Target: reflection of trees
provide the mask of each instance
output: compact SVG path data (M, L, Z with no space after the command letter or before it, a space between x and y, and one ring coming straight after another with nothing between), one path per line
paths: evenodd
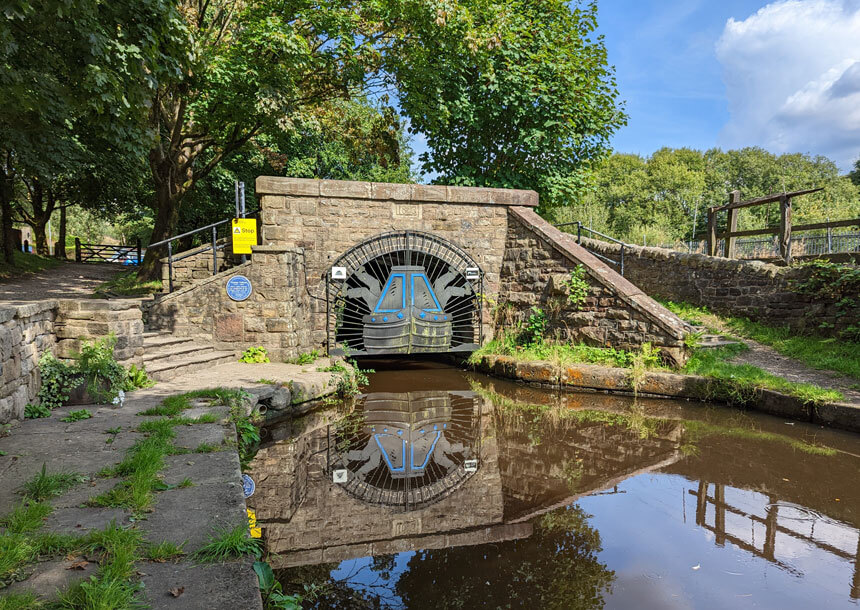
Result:
M577 506L548 513L535 522L535 533L529 538L488 545L468 546L416 552L409 560L405 570L398 577L394 555L373 557L370 567L362 562L333 563L301 567L279 571L278 578L288 593L301 593L306 585L313 585L318 593L304 607L360 610L396 607L417 608L540 608L572 610L598 609L603 607L603 596L609 589L615 574L596 558L602 549L600 534L587 523L588 515ZM351 563L353 571L335 580L330 574Z
M499 608L512 607L578 609L603 608L603 593L607 592L615 574L596 558L602 547L599 533L588 525L586 513L576 506L547 514L537 523L534 535L529 538L490 545L470 546L417 552L409 561L408 570L400 578L396 586L396 592L408 608Z

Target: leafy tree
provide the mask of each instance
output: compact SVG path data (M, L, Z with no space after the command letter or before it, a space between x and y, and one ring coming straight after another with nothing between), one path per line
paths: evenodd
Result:
M155 222L151 239L158 242L172 234L179 220L183 201L198 183L254 137L267 130L288 126L306 108L334 99L347 98L351 90L362 83L366 73L378 63L377 36L380 3L343 0L285 2L279 0L179 0L188 33L187 52L182 56L183 64L171 79L163 79L151 101L150 124L156 138L148 156L155 199ZM154 277L160 252L149 248L140 274Z
M593 35L597 24L597 2L576 2L573 10L562 0L469 1L449 7L437 4L427 8L435 11L435 19L415 21L412 36L404 38L386 66L396 82L403 111L410 118L412 130L426 135L429 152L421 156L424 171L437 173L440 182L464 185L537 189L544 207L556 206L576 196L584 186L588 168L607 153L609 136L627 120L618 105L613 70L608 66L602 37Z
M16 201L16 180L28 178L31 197L38 178L44 196L55 177L74 168L86 158L88 151L79 138L80 124L86 123L114 146L129 151L146 149L144 109L152 85L162 74L175 69L176 44L181 40L181 23L171 0L149 0L145 2L107 2L103 0L20 0L6 5L0 24L0 137L0 207L2 211L4 256L11 256L11 222ZM43 228L51 202L30 201L29 213L35 229Z
M553 218L563 217L567 220L587 220L584 210L602 207L609 211L603 226L595 227L619 238L640 244L645 236L650 245L666 245L690 239L691 235L705 232L708 207L725 204L732 190L740 190L745 199L778 192L824 186L825 191L797 199L794 203L794 219L798 224L860 216L860 190L847 176L841 176L837 166L826 157L797 154L774 155L760 148L749 148L725 151L713 149L704 152L683 148L659 150L646 159L635 155L615 154L596 168L591 178L591 187L585 197L571 204L571 210L554 211ZM779 218L778 204L743 209L739 215L739 229L744 230L776 226Z
M854 164L853 169L848 175L853 184L860 186L860 159L857 159Z

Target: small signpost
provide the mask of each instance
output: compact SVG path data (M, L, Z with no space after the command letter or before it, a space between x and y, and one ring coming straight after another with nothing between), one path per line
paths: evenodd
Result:
M252 294L252 285L250 281L247 277L240 275L235 275L228 280L226 284L226 291L228 296L235 301L244 301Z
M231 225L232 245L234 254L251 254L251 247L257 245L257 223L255 218L233 218Z

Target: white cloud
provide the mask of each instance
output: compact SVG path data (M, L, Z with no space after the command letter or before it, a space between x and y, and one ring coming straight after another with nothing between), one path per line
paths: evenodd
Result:
M716 55L722 67L730 115L720 137L722 145L728 147L759 145L775 152L804 152L827 155L846 170L860 154L860 0L781 0L769 4L745 20L729 19L716 46Z

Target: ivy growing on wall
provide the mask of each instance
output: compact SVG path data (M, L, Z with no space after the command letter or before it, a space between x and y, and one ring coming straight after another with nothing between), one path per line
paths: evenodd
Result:
M830 300L835 303L837 318L847 318L848 322L839 329L838 334L843 338L855 341L860 341L860 267L852 266L824 261L811 261L802 266L810 271L808 277L793 282L793 286L799 293L811 295L817 298ZM827 322L823 322L821 328L827 328L831 326Z

